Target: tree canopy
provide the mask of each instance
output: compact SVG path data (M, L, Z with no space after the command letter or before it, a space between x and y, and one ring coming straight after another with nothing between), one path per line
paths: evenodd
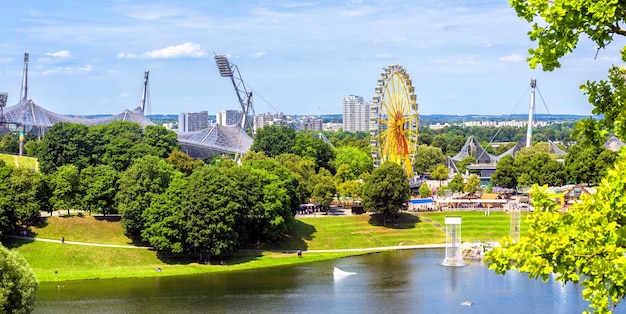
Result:
M368 210L386 217L398 212L410 198L410 187L408 181L407 175L403 167L393 162L385 162L375 169L364 184L362 194L364 207Z
M534 205L537 211L527 219L529 230L515 243L509 238L503 239L503 246L487 253L488 266L501 274L513 268L528 273L530 277L547 280L553 272L557 281L580 283L583 288L582 295L598 313L609 313L626 297L626 176L626 150L622 149L613 166L602 181L596 194L582 197L582 203L573 205L567 212L561 213L556 210L556 205L544 188L534 187L532 192ZM530 50L529 64L533 68L540 64L544 70L550 71L560 66L559 59L574 50L581 35L587 35L598 47L603 48L613 41L615 35L626 36L626 29L621 27L626 21L626 3L622 0L611 1L607 0L558 0L552 1L512 0L511 4L519 16L534 24L528 36L539 45ZM588 82L580 87L594 107L591 112L602 117L598 120L590 118L583 120L576 125L576 135L583 136L586 142L599 146L607 134L612 131L622 140L626 140L626 68L614 66L609 69L608 81ZM626 47L621 47L621 60L626 62Z
M32 270L25 258L20 255L16 252L11 251L5 247L0 245L0 274L3 274L0 277L0 312L5 313L31 313L35 305L36 292L38 287L38 283Z

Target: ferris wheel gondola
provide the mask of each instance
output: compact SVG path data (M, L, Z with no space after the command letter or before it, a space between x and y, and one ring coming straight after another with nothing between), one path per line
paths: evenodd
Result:
M413 174L413 166L418 144L418 107L412 84L407 71L400 65L394 64L385 68L380 77L371 109L370 126L372 157L375 167L386 161L392 161L402 166L410 178Z

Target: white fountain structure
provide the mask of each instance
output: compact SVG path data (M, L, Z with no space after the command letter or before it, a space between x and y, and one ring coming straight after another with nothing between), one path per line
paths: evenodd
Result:
M452 217L445 217L446 231L446 255L443 264L445 266L464 266L465 263L462 257L461 236L461 226L462 218L454 216Z

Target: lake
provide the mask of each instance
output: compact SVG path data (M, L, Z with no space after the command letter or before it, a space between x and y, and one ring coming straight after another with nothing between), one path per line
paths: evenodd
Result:
M45 283L40 285L34 313L277 313L525 313L580 313L588 306L581 298L581 287L571 284L564 286L551 280L546 283L528 278L525 274L510 272L504 276L496 274L480 261L471 262L461 267L447 267L441 265L445 255L445 250L426 249L387 252L325 261L255 270L185 276L107 280L74 281L61 283ZM334 267L354 274L338 277L333 274ZM467 300L472 305L463 305Z

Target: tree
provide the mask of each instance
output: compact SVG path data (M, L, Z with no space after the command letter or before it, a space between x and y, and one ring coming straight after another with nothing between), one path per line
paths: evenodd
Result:
M408 181L407 175L402 166L392 162L385 162L374 170L371 175L365 183L363 187L363 204L365 208L377 214L383 215L385 225L388 216L398 212L410 198L410 187Z
M573 145L569 150L565 160L565 169L568 182L587 184L598 184L605 175L607 170L612 164L616 157L616 153L613 152L602 146L596 147L589 145L585 146L577 145Z
M145 223L143 217L143 211L147 209L151 204L152 198L162 193L166 190L174 176L183 175L163 160L155 156L148 155L138 159L125 171L122 173L118 183L118 191L115 198L118 210L121 215L121 223L126 233L130 235L139 235Z
M88 143L87 137L88 129L85 125L61 122L53 125L47 132L42 145L38 152L38 160L40 169L43 173L47 174L55 172L58 167L71 164L75 165L78 169L82 169L88 165L91 154L91 147Z
M338 185L337 190L338 194L343 198L350 197L352 198L360 196L361 185L358 181L354 180L350 180L342 183Z
M355 147L344 146L336 149L336 154L335 159L333 163L335 168L339 173L339 168L343 165L349 165L349 170L352 174L354 178L358 178L361 174L372 171L373 165L371 157L371 153L366 152Z
M15 154L19 152L19 142L15 135L11 133L8 133L4 135L0 141L0 152L9 153Z
M0 273L2 274L0 281L0 312L5 313L30 313L34 308L36 295L38 284L33 271L24 257L15 252L11 251L4 246L0 246Z
M204 162L201 160L195 160L185 153L177 149L173 150L165 160L170 164L177 170L188 176L196 169L200 167L204 166Z
M312 196L315 199L316 203L323 205L325 209L329 210L328 209L336 193L336 187L333 178L330 176L323 176L318 179L313 189Z
M153 198L150 205L142 214L144 222L144 227L141 231L141 237L157 250L158 252L179 254L190 251L187 242L187 237L185 213L185 205L187 201L187 181L183 176L174 177L164 193L157 195Z
M432 192L430 188L426 182L422 182L419 189L419 194L421 198L427 198L431 196L432 194Z
M527 272L531 278L540 278L546 282L550 277L558 281L580 283L583 288L582 295L598 313L612 312L626 294L626 239L625 235L626 223L626 176L626 153L623 149L614 166L603 180L596 194L582 197L583 203L573 205L571 209L564 213L559 213L551 196L547 194L546 187L540 188L536 185L531 192L536 212L527 219L529 229L519 241L514 243L510 237L503 239L503 246L487 254L487 262L490 268L502 274L511 269ZM556 273L556 277L551 277L550 273Z
M157 149L157 156L164 158L167 158L174 150L179 148L180 144L179 145L177 134L173 131L169 130L162 126L152 125L147 125L144 130L144 143L148 145Z
M274 157L286 153L292 153L294 144L295 143L296 133L293 128L286 126L267 125L257 130L253 143L250 150L258 152L264 152L269 157Z
M456 135L458 136L454 136L448 144L447 148L446 149L447 154L453 156L459 152L462 148L466 141L464 137L460 135Z
M464 181L463 176L459 173L457 173L451 180L448 186L449 189L454 192L459 192L463 190L464 185Z
M31 226L36 224L39 220L41 211L45 209L45 199L40 198L42 189L44 189L45 182L41 173L31 171L27 169L18 168L12 170L10 181L12 196L12 203L15 216L17 223L26 226Z
M467 193L475 194L481 191L481 182L477 175L473 174L472 173L465 184L464 183L463 191Z
M95 167L90 166L80 171L80 183L83 194L82 203L85 209L98 213L101 213L106 214L115 210L115 196L118 189L117 187L118 173L113 167L106 165L99 165Z
M185 216L186 228L188 235L186 240L192 252L203 258L205 254L214 255L233 252L239 247L239 240L236 228L236 215L238 204L232 201L232 194L234 187L229 176L225 172L226 168L221 168L217 166L202 167L189 176L189 183L187 197L185 204Z
M431 173L431 177L433 180L437 180L441 183L443 180L447 180L449 175L449 171L447 167L442 164L440 164L436 166L436 168Z
M419 174L429 173L433 171L437 165L445 163L445 157L440 148L423 145L419 145L415 158L414 167L415 172Z
M500 159L496 165L496 170L492 175L490 179L491 183L495 186L506 188L516 188L517 184L517 174L516 169L514 165L515 160L513 156L509 155L505 155Z
M335 158L335 153L332 147L319 138L315 138L310 134L302 132L297 132L293 148L294 153L305 158L308 157L315 162L315 170L318 171L323 167L333 173L335 172L335 168L332 162Z
M55 209L67 209L69 216L70 214L70 209L74 209L80 207L82 198L81 196L80 183L80 174L78 169L74 164L59 166L52 177L51 175L52 195L51 203Z
M442 152L442 154L446 154L447 142L446 138L443 134L439 134L434 137L430 146L440 148Z
M535 208L541 210L528 218L529 231L514 245L510 238L504 240L503 248L496 248L487 254L487 261L498 274L514 268L528 273L532 277L547 280L553 272L556 280L564 282L582 282L583 296L597 312L606 313L613 310L626 294L625 222L626 186L626 151L622 150L612 169L603 180L596 194L583 198L583 202L565 213L556 213L556 206L541 188L535 187L533 192ZM625 1L546 1L512 0L511 4L519 16L534 24L529 34L531 40L538 42L538 48L529 50L531 55L528 60L532 68L541 64L544 70L550 71L560 66L559 59L574 49L581 35L585 34L599 47L604 48L613 41L615 35L626 35L626 30L620 27L626 20ZM614 66L609 71L608 81L588 82L581 87L594 107L591 113L601 116L600 120L586 119L577 124L574 136L584 136L585 141L599 146L605 135L612 129L621 140L626 139L626 76L626 69ZM621 49L621 60L626 62L626 46Z
M466 156L460 161L455 164L459 172L464 173L466 173L467 167L467 166L471 164L476 163L476 158L472 156Z

